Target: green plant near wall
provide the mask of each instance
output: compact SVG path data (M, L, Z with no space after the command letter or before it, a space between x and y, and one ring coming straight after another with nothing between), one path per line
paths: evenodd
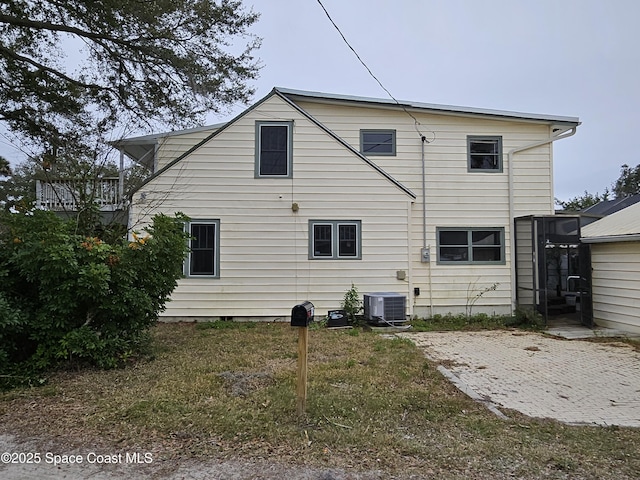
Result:
M363 307L363 303L360 297L359 291L356 286L352 283L350 288L345 294L342 302L341 307L346 313L350 323L355 324L357 323L357 315L362 311Z

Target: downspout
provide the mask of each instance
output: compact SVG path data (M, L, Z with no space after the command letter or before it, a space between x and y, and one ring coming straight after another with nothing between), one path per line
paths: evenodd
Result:
M546 139L513 149L508 152L508 187L509 221L511 261L511 291L512 315L515 310L516 302L516 269L515 246L515 234L514 221L515 217L514 194L514 184L513 159L515 154L524 151L544 145L549 144L555 141L573 136L576 132L577 126L566 128L560 131L561 132Z
M421 135L421 151L422 173L422 237L421 262L428 264L429 299L429 309L430 317L433 317L433 291L431 269L431 261L429 247L427 244L427 219L426 196L426 165L425 144L429 143L424 135Z
M422 203L423 223L422 227L423 241L422 248L423 246L423 252L427 247L426 218L426 170L425 149L426 137L421 135L421 150L422 172Z

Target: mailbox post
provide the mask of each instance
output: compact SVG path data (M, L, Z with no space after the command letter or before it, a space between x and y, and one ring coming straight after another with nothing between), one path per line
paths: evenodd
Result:
M306 407L307 387L307 364L308 342L308 326L314 319L314 305L307 301L293 307L291 317L291 326L299 327L298 352L298 363L296 392L297 396L297 412L298 416L304 415Z

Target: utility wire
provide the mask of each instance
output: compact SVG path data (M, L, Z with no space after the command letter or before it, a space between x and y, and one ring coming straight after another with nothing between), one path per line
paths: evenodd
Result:
M317 0L318 3L331 23L340 35L344 42L353 53L361 64L362 64L369 74L389 96L395 103L403 109L405 113L411 117L414 121L414 127L423 141L427 141L425 136L419 130L417 125L421 125L415 116L409 112L405 106L400 103L375 75L372 71L362 59L354 47L350 44L341 30L332 18L321 0Z

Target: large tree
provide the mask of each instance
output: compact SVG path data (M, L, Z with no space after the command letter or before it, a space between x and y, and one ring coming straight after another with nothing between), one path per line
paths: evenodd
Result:
M640 164L635 167L631 167L625 164L621 168L621 172L619 177L613 186L613 190L617 198L621 198L637 194L640 194Z
M578 212L599 203L610 199L610 192L606 188L603 194L596 193L592 194L585 190L583 194L572 198L566 201L555 199L556 204L566 211L574 212Z
M0 156L0 176L10 176L12 172L10 165L10 163L5 158Z
M116 125L168 127L185 127L201 122L205 113L219 111L236 102L246 102L254 91L246 84L257 76L258 66L253 54L260 40L247 31L259 16L242 8L241 0L100 0L7 0L0 3L0 119L14 133L43 147L55 148L86 144L85 139L96 132L110 132Z

